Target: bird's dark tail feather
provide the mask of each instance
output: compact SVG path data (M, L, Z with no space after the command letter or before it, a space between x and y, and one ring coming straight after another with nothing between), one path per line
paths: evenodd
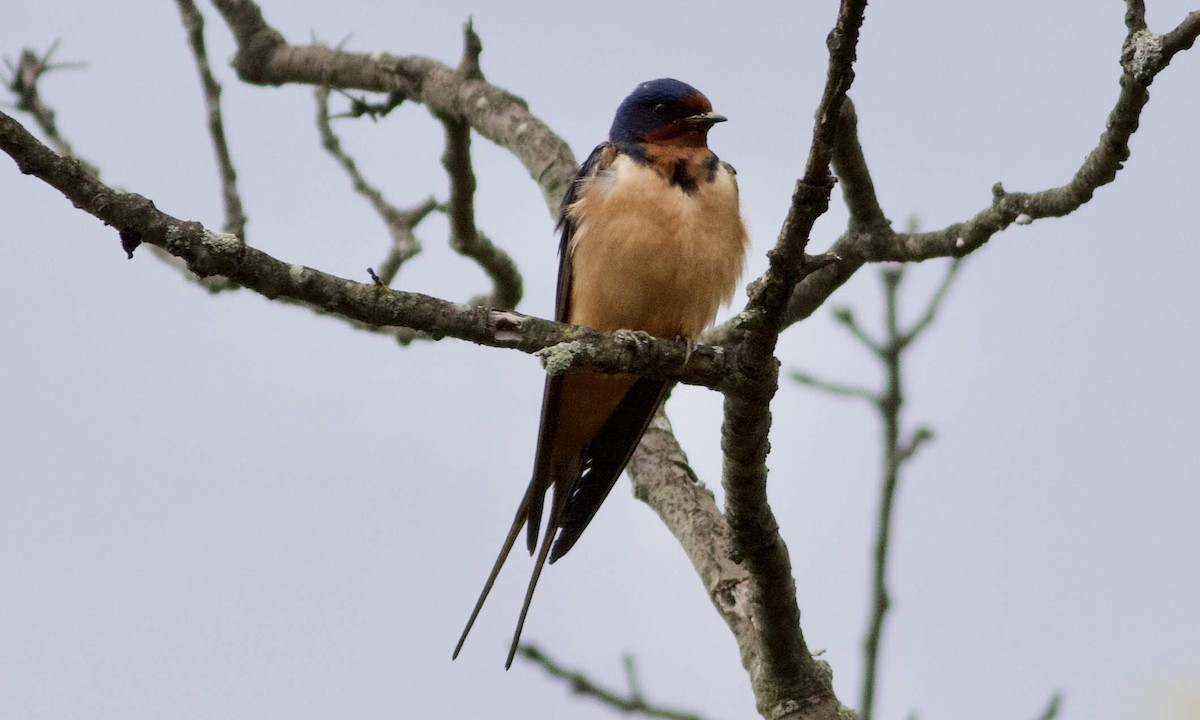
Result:
M456 659L521 531L526 522L534 526L532 536L535 540L538 534L536 524L541 516L546 491L553 487L550 513L541 547L526 594L505 667L510 667L515 654L534 590L549 554L551 545L561 524L570 491L580 473L579 459L573 459L534 476L519 507L500 551L452 655L452 659Z
M655 413L669 393L671 384L660 380L639 378L589 445L585 453L586 471L572 487L556 526L561 529L548 560L552 565L571 549L589 524L613 487L632 456Z
M518 648L521 635L535 589L549 554L563 510L568 491L560 491L561 483L555 483L552 499L551 511L532 574L528 586L505 664L506 671L510 668Z
M497 578L499 573L511 550L527 518L528 512L528 495L519 507L511 527L496 560L466 624L452 654L452 660L457 658L473 625Z

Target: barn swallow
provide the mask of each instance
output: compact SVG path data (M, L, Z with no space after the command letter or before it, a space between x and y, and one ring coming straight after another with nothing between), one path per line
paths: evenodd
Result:
M713 112L710 101L696 89L675 79L659 79L640 84L618 107L607 141L596 147L580 167L561 204L558 225L561 235L555 320L604 331L633 330L692 343L713 320L719 307L731 300L743 266L747 237L740 215L735 172L706 146L710 127L727 119ZM553 564L573 547L622 472L667 392L667 381L585 370L546 378L533 476L503 545L453 654L458 654L523 526L527 526L527 550L538 553L505 666L511 666L536 585L547 559ZM542 545L537 546L546 492L553 490Z

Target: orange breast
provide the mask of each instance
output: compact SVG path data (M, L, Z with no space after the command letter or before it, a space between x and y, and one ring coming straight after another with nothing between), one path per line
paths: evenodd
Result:
M691 194L672 184L652 168L622 154L606 169L579 189L579 200L568 209L576 230L569 250L573 270L570 322L605 331L622 329L641 330L657 336L696 338L713 320L719 307L731 299L742 270L747 237L740 215L737 186L733 174L721 165L710 182L700 182Z

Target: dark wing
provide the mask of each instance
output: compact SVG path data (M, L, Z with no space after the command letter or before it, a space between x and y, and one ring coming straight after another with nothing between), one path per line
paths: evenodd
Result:
M560 402L561 376L547 378L544 394L540 432L533 476L529 486L517 510L512 524L496 560L453 653L453 658L457 657L520 532L521 526L527 524L529 529L528 542L530 553L535 549L546 492L552 483L549 462L549 452L552 442L547 429L555 426ZM569 255L570 242L575 230L565 210L578 199L578 188L580 183L611 164L616 155L615 147L608 143L603 143L595 148L582 165L568 189L561 205L558 226L561 230L560 259L555 319L564 323L569 316L571 280L571 265ZM548 541L536 562L506 665L511 666L532 593L549 551ZM566 496L559 497L556 490L552 515L561 515Z
M530 554L534 554L540 530L544 497L552 482L550 463L550 450L553 446L553 430L557 425L557 415L561 405L562 375L548 376L545 384L539 434L532 480L526 498L528 504L527 547ZM607 141L594 148L582 165L567 190L560 207L557 227L560 231L559 268L556 296L555 321L569 323L572 280L572 264L570 260L570 245L576 229L568 214L568 208L578 200L580 185L611 165L616 156L616 147Z
M668 392L668 382L641 378L633 386L589 445L581 459L582 474L570 489L561 515L549 530L551 534L561 528L549 557L550 564L565 555L574 545L612 489L636 448L651 419ZM603 143L593 150L565 197L560 212L559 224L562 229L560 249L560 268L556 320L566 322L570 312L571 268L568 255L574 230L566 210L578 198L579 181L609 166L617 156L617 149L612 143ZM539 441L538 466L547 460L542 451L547 429L554 427L552 413L558 412L561 375L547 379L542 422L542 437ZM529 549L532 554L536 541L538 528L532 523L529 527Z
M669 392L669 382L640 377L625 396L588 447L583 458L583 473L572 488L557 524L561 529L549 557L549 562L553 563L569 551L586 528L609 493L636 449L651 419Z
M569 260L570 243L576 229L568 214L568 208L578 200L580 186L601 171L607 169L617 157L616 147L612 143L606 142L596 146L580 167L569 187L560 205L557 229L561 230L559 251L560 263L556 299L555 321L567 322L569 317L571 280L571 264Z

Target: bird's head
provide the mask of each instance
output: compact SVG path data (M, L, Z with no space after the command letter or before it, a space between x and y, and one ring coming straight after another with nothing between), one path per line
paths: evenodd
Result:
M674 79L666 78L641 83L618 107L608 138L615 143L644 143L699 147L705 147L707 134L712 125L727 119L713 112L710 101L700 92L690 85Z

